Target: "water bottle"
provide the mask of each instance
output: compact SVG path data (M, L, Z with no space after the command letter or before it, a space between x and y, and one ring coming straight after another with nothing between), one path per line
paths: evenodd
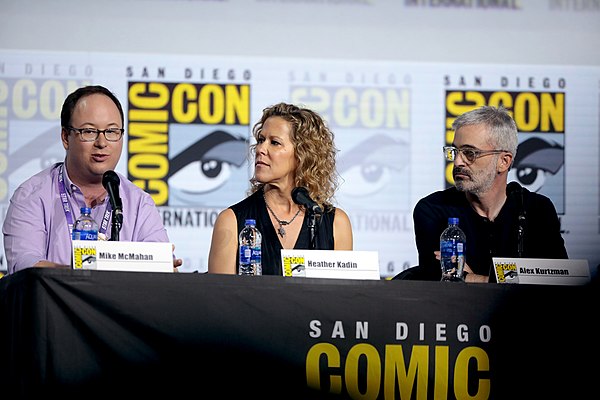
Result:
M462 230L458 227L459 219L452 217L448 219L448 227L442 233L440 237L441 264L442 274L441 281L453 281L460 282L464 281L463 272L465 257L466 236Z
M245 226L240 233L239 238L239 266L238 271L239 275L262 275L261 254L261 249L262 235L256 227L256 223L254 219L246 219Z
M87 207L81 207L81 215L76 221L73 228L72 237L73 240L98 240L98 233L99 227L97 223L91 216L91 208Z

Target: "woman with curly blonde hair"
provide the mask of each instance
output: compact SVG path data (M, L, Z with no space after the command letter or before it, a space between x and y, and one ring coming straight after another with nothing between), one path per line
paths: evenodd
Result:
M335 159L337 149L334 144L334 136L321 116L309 109L285 103L279 103L263 110L262 119L253 126L253 134L256 142L250 148L254 156L254 174L248 195L245 199L221 212L215 223L209 256L208 269L210 273L236 274L238 262L238 237L245 224L245 219L255 219L258 229L262 234L262 272L266 275L282 275L281 249L311 249L310 221L311 211L293 201L291 192L298 187L306 188L309 197L324 211L316 217L315 248L323 250L352 250L353 244L351 223L346 212L332 204L338 181Z

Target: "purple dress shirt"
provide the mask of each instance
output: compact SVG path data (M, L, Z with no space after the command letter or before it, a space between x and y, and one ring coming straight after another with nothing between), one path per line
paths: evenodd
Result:
M3 226L4 244L8 275L31 266L42 260L46 260L60 264L71 265L72 249L69 228L60 196L58 181L61 163L57 163L33 176L21 184L12 195ZM119 173L120 180L119 192L123 205L123 221L119 241L158 242L170 242L157 208L151 196L135 185ZM65 190L74 221L80 214L80 208L85 205L83 193L69 178L64 167ZM100 226L109 201L107 196L103 201L92 208L92 216ZM110 238L111 228L110 223L106 231L106 238Z

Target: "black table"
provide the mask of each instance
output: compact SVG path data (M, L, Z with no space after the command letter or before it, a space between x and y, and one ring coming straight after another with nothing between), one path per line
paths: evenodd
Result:
M4 398L133 398L182 395L190 398L248 396L263 398L417 398L424 393L429 398L525 398L587 398L595 392L599 355L598 286L559 286L472 284L410 281L365 281L299 278L89 271L32 268L0 279L0 389Z

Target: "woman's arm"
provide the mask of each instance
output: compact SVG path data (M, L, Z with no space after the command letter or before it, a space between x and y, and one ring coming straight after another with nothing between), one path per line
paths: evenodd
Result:
M208 273L233 274L237 274L237 269L236 262L238 247L237 220L233 211L229 208L222 211L217 218L213 230L211 244L208 261Z
M333 230L334 240L334 250L353 250L353 236L351 223L349 218L347 214L341 208L336 208L335 213Z

